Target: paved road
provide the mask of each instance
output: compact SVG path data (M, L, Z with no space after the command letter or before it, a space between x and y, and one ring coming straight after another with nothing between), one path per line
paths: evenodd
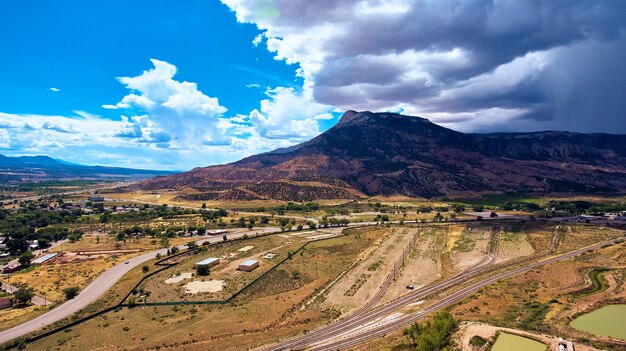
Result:
M469 296L484 287L503 279L527 272L535 268L575 257L590 249L597 249L606 244L615 242L615 239L555 256L520 267L496 274L478 281L442 297L441 299L417 312L409 314L397 313L402 309L421 300L426 297L443 291L462 281L467 281L469 277L478 275L482 270L477 270L460 278L458 276L422 289L381 307L374 309L367 313L337 322L313 331L308 334L274 346L269 349L274 350L281 350L306 349L311 351L316 350L335 350L344 349L375 338L379 337L407 326L426 315L454 304Z
M20 325L4 331L0 332L0 344L22 336L58 321L80 310L95 301L104 294L123 276L132 269L154 258L158 252L165 256L167 249L162 249L136 256L114 266L103 273L99 276L79 293L75 298L64 303L44 314ZM275 231L277 228L264 228L262 229L253 231L237 229L227 234L229 239L239 238L251 232L265 233L269 231ZM222 235L202 239L197 241L199 245L206 241L213 242L218 242L223 240ZM180 250L187 247L184 245L179 245Z

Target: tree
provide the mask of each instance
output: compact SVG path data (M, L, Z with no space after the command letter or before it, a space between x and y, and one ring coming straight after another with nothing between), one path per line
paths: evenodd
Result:
M14 297L16 302L18 306L23 306L25 305L33 298L34 294L33 290L29 288L24 287L14 292Z
M167 236L163 236L162 238L161 236L160 243L161 247L165 247L163 248L169 247L170 241L169 243L169 238Z
M68 300L72 299L76 296L77 296L80 289L79 287L69 287L63 290L66 299Z
M202 207L202 209L206 209L207 206L206 203L202 203L201 209Z
M453 204L452 207L453 211L458 213L466 211L465 210L465 206L461 204Z
M108 223L110 221L111 217L111 214L108 210L101 215L100 216L99 221L102 223Z
M223 240L224 242L228 241L228 238L226 234L223 235Z
M149 271L149 266L145 265L143 267L142 265L142 270L145 274L146 273Z
M187 243L186 245L189 249L193 249L197 246L196 245L195 241L191 241Z
M201 276L205 276L209 275L209 269L208 265L196 265L196 271L197 275Z
M448 350L452 344L451 335L457 330L457 323L449 312L445 311L436 313L431 320L424 323L415 323L408 328L404 330L404 335L406 335L418 351L431 351Z
M24 267L29 267L34 256L33 255L31 252L26 252L22 254L21 254L18 259L19 264L23 266Z

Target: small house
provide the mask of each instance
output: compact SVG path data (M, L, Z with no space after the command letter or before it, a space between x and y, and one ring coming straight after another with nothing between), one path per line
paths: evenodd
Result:
M9 308L12 306L12 300L9 298L0 298L0 309L4 309Z

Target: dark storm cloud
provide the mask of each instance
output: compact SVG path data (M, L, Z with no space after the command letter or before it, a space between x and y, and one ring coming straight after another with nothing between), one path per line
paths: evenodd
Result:
M289 62L299 63L308 89L318 102L336 106L341 109L402 110L411 113L436 116L437 121L474 130L497 128L539 129L544 128L596 131L600 130L626 132L625 75L622 61L626 61L625 47L626 1L600 0L424 0L417 1L383 0L376 1L238 0L222 0L236 12L240 21L256 23L266 34L268 48ZM259 10L259 3L266 7L264 11ZM274 16L260 16L269 13Z

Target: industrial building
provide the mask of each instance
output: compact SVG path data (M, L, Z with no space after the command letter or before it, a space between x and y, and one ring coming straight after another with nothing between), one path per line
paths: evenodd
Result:
M33 264L42 264L58 256L58 253L51 253L42 256L36 259L31 262Z
M257 260L247 260L241 263L240 262L238 269L241 271L249 272L254 270L259 267L259 261Z
M196 263L195 265L197 266L201 266L205 265L209 267L210 268L218 264L220 260L221 259L217 258L211 257Z

